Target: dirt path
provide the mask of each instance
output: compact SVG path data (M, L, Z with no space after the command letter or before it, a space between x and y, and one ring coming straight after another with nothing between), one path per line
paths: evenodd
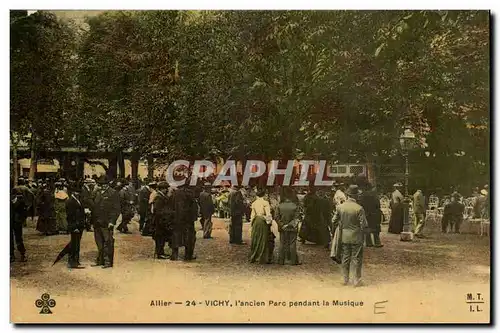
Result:
M136 221L132 225L133 235L116 235L115 268L106 270L90 267L96 255L93 233L85 233L82 242L81 262L88 268L79 270L68 270L63 262L51 267L52 261L69 239L65 235L46 237L40 236L31 228L27 228L25 239L30 262L24 264L15 262L11 268L11 321L16 322L387 322L489 322L490 245L488 237L480 237L476 234L444 235L431 231L431 238L408 243L400 242L398 235L382 234L383 249L368 248L365 252L364 265L365 286L358 288L341 286L339 267L331 263L326 249L313 245L299 245L299 254L304 264L300 266L254 265L247 262L249 245L242 246L230 245L223 220L215 219L213 240L202 239L199 231L196 247L197 261L188 263L153 260L153 240L138 234ZM52 315L40 315L34 303L46 291L56 302ZM465 304L467 293L481 293L485 304ZM374 314L374 302L386 301L378 311L384 314ZM244 225L244 239L249 243L248 224ZM348 306L335 305L335 300L342 302L347 301ZM156 304L166 304L170 301L172 305L152 306ZM250 302L247 307L240 302ZM222 302L207 303L214 300Z

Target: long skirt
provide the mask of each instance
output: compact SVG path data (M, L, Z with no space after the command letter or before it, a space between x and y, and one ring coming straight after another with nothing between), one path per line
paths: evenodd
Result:
M317 219L306 217L301 225L301 227L299 232L299 236L302 241L308 241L320 245L327 245L330 240L330 233L327 225L321 217L318 217Z
M270 260L269 255L269 240L270 230L269 226L266 222L265 218L261 216L256 216L253 221L252 225L251 240L251 247L250 262L255 262L263 264L267 263Z
M65 200L55 199L54 207L55 211L56 221L57 227L57 231L62 232L67 232L68 230L67 218L65 204Z
M390 233L398 234L402 232L403 230L404 211L404 207L402 203L394 203L391 210L391 214L388 231Z

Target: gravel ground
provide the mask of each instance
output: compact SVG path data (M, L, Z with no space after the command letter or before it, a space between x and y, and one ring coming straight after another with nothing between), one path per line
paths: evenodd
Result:
M224 220L214 218L214 239L202 240L202 233L198 230L196 248L197 261L191 262L174 262L153 259L153 239L139 235L137 220L132 221L130 235L115 234L115 268L106 270L90 267L97 254L92 232L85 232L82 239L81 262L87 269L67 270L65 258L53 267L51 262L69 240L68 235L41 236L35 231L30 220L25 231L25 242L29 261L25 263L14 262L11 266L11 321L16 322L308 322L466 322L489 321L490 238L477 235L477 226L464 226L462 234L439 234L437 226L427 226L428 238L402 243L397 235L381 233L383 248L365 248L363 275L365 284L362 288L342 287L339 267L331 263L328 250L320 246L299 243L298 250L303 266L258 265L248 263L249 245L249 224L244 224L244 240L248 245L230 245ZM360 308L314 306L295 309L288 301L331 300L335 299L361 301L366 304ZM43 292L48 292L57 302L53 315L41 316L33 303ZM487 301L481 313L472 313L465 301L466 293L481 292ZM286 301L285 307L243 307L238 305L237 301ZM382 315L374 315L373 302L389 299L390 311ZM151 307L150 302L157 299L182 302L184 304L162 307ZM202 302L209 299L229 301L234 307L208 306ZM185 306L193 300L198 306Z

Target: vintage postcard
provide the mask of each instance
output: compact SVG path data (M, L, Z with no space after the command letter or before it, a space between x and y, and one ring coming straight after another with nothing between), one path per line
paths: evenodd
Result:
M491 323L490 146L490 12L473 10L348 10L206 11L184 10L104 11L10 10L10 319L12 323L467 323Z

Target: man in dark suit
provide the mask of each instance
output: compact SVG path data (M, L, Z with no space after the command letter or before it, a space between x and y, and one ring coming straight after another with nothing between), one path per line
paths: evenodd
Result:
M21 256L20 261L25 262L27 261L26 256L26 249L24 245L23 238L23 222L25 221L27 212L25 200L26 200L22 189L16 186L12 189L11 193L10 210L10 262L14 262L15 258L14 249L16 244Z
M94 221L94 235L98 250L98 256L94 266L102 266L102 268L109 268L113 266L114 248L114 242L113 233L116 222L120 214L120 200L118 194L109 184L104 177L99 180L100 187L96 194L93 207Z
M450 226L450 232L460 233L460 226L463 220L463 216L465 208L464 204L459 202L460 196L459 192L454 192L451 196L451 200L444 208L442 220L442 232L446 233L448 229L448 226Z
M149 200L152 190L150 186L151 184L147 182L147 179L145 179L146 184L140 188L138 196L139 205L140 223L139 221L140 226L139 228L140 232L142 232L148 216L149 204Z
M171 239L169 227L171 224L175 216L175 210L174 199L172 190L169 191L169 187L167 182L160 182L158 185L158 193L153 202L153 223L154 227L153 234L153 238L155 241L155 255L157 259L167 259L165 252L165 247L166 241Z
M117 228L120 232L125 233L130 233L128 229L128 225L133 217L134 215L134 211L133 207L134 203L134 199L133 194L130 189L129 185L126 180L124 180L122 186L119 190L120 203L121 209L122 220L120 224Z
M199 202L201 217L200 221L203 228L203 237L206 239L210 239L212 230L212 222L211 218L215 208L213 202L212 197L208 188L208 184L206 184L199 196Z
M238 244L242 245L245 244L242 240L242 235L243 223L242 219L245 212L245 204L243 196L238 185L236 185L234 189L229 198L231 216L230 237L230 244Z
M70 184L69 191L70 195L65 204L67 217L68 231L71 235L70 248L68 259L68 268L80 268L79 254L80 252L80 244L83 231L85 228L85 215L83 203L81 202L80 189L76 184Z
M92 227L91 215L90 217L93 202L95 195L96 189L96 185L94 180L89 178L85 180L82 188L80 197L83 208L87 210L85 222L86 230L90 232L92 230L91 225Z
M184 260L188 261L196 259L194 251L196 240L196 233L194 225L197 218L198 209L194 194L186 185L182 185L174 191L175 216L172 222L170 229L172 232L171 245L172 251L171 260L178 260L179 247L185 246L185 256Z
M381 222L382 214L380 207L380 201L377 196L375 189L368 183L366 190L360 197L360 204L364 209L368 225L368 229L365 235L367 247L383 247L380 241ZM373 242L372 239L372 234L373 236Z
M21 191L24 197L24 203L26 207L26 213L23 218L24 218L22 222L23 227L26 227L27 225L26 219L33 208L35 204L35 196L33 192L31 191L27 185L27 180L22 177L21 176L18 180L18 185L15 187L17 188Z
M361 286L361 274L362 268L364 232L367 226L367 222L364 210L356 201L359 195L359 190L357 185L351 185L346 192L348 199L343 203L338 205L333 219L333 231L339 224L342 231L341 241L342 245L342 269L344 285L348 285L350 276L350 266L352 261L355 268L354 287Z
M299 219L299 214L298 205L293 201L295 197L294 192L287 187L281 201L277 208L276 217L277 222L280 234L280 242L278 262L279 264L284 265L286 260L290 260L292 265L296 265L300 264L297 253L296 245Z

